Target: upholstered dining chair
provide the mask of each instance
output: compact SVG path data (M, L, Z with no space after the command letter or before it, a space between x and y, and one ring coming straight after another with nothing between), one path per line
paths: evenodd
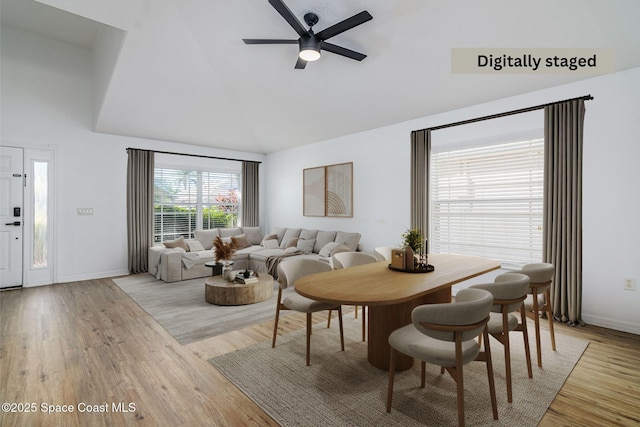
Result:
M413 323L396 330L389 335L389 343L391 347L387 403L386 412L391 412L396 356L397 351L415 358L421 360L421 387L425 388L425 368L426 362L440 366L443 374L445 369L457 383L457 399L458 425L465 426L464 403L463 365L478 360L486 363L493 418L498 419L497 405L488 331L487 327L493 302L493 296L485 290L468 288L457 292L455 303L426 304L415 308L412 312ZM475 338L483 335L484 345L483 353Z
M362 252L341 252L343 253L338 253L332 256L333 269L349 268L354 266L378 262L378 260L372 255ZM365 341L366 337L366 306L362 306L362 341ZM358 306L355 306L355 316L358 317ZM331 311L328 320L328 327L330 327Z
M549 263L532 263L524 266L517 273L526 274L530 279L530 294L524 302L525 310L528 316L533 318L535 327L536 339L537 365L542 368L541 340L540 325L540 314L543 313L547 316L548 321L552 350L556 352L556 347L550 293L550 286L555 273L555 266Z
M523 337L528 376L532 379L531 359L526 322L524 303L529 291L529 277L525 275L516 273L506 273L498 276L494 279L494 283L480 284L473 285L469 288L484 289L492 294L494 299L489 321L487 325L489 334L502 344L504 348L507 394L508 402L512 403L512 381L509 332L514 331L519 331L523 333ZM519 311L520 321L513 313Z
M391 254L393 249L399 249L391 246L385 246L383 247L378 247L374 248L373 254L378 260L379 261L386 261L384 260L390 261L391 259Z
M272 347L275 347L276 343L279 315L281 310L291 310L306 313L306 365L310 366L310 341L312 326L312 313L332 309L337 309L339 314L339 325L341 346L341 350L344 351L344 340L342 316L342 310L340 305L320 302L309 298L304 297L295 292L295 283L298 279L307 275L328 271L331 271L331 266L327 263L318 260L306 259L292 259L283 261L278 267L278 275L279 288L277 298L274 330L273 334Z

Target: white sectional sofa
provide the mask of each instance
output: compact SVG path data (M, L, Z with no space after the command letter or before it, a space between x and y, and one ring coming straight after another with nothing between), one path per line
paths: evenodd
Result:
M213 241L218 236L225 240L233 236L246 247L237 250L232 258L234 270L250 269L259 273L274 272L274 267L279 261L293 257L306 257L330 262L331 256L335 253L345 251L357 251L361 234L336 231L312 230L297 228L276 228L272 234L264 235L260 227L238 227L234 228L219 228L195 231L195 239L180 239L162 244L157 244L149 249L149 273L166 282L173 282L212 275L212 269L203 264L214 260Z

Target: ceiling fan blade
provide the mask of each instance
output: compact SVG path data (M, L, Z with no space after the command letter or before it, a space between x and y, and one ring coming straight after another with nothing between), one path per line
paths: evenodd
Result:
M282 0L269 0L269 2L278 12L301 37L306 35L309 33L307 31L293 13L286 5Z
M295 66L295 69L303 69L306 67L307 61L303 60L299 56Z
M298 40L275 39L243 39L244 43L247 44L298 44Z
M321 49L325 51L331 52L336 54L341 55L354 60L361 61L368 56L367 55L333 44L322 41L321 45Z
M323 30L316 34L321 40L325 40L335 36L341 33L364 23L372 19L373 17L366 10L357 14Z

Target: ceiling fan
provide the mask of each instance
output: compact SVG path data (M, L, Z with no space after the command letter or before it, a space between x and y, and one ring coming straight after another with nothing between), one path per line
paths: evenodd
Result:
M315 13L309 12L304 15L304 20L309 28L307 31L300 22L282 0L269 0L269 2L297 33L300 37L297 40L293 39L243 39L245 44L299 44L299 55L295 67L297 69L304 69L307 63L319 59L321 50L327 51L359 61L364 59L367 55L327 42L326 40L348 30L364 23L372 19L372 16L366 11L361 12L321 31L317 34L313 32L312 27L318 22L319 18Z

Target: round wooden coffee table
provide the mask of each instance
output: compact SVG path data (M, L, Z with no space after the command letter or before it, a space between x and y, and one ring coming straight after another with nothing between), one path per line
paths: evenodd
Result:
M240 305L251 304L266 300L273 296L273 277L265 273L259 273L257 283L242 284L235 282L230 282L222 278L222 276L216 276L208 278L205 282L205 300L209 303L219 305Z

